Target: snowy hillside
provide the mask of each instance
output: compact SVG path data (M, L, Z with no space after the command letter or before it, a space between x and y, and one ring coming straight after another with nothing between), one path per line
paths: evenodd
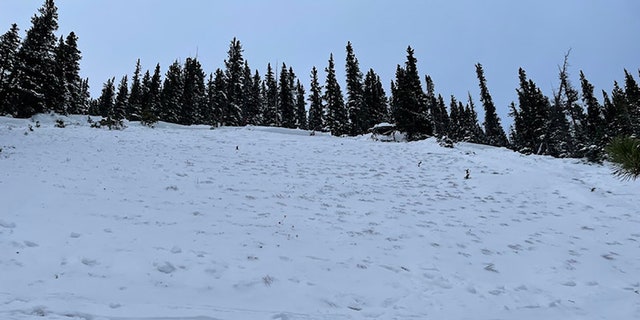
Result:
M55 128L52 115L39 115L40 127L30 120L0 119L0 319L192 319L522 319L640 319L640 183L616 181L609 167L521 154L485 146L461 144L452 149L440 148L434 140L411 143L380 143L361 138L338 138L293 130L253 127L215 129L159 124L154 130L132 122L123 132L89 128L85 117L66 118L67 128ZM463 179L468 168L471 179Z

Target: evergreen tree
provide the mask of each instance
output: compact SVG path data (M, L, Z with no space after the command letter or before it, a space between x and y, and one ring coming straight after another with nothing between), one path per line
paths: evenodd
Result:
M227 58L225 62L226 71L225 69L227 104L224 113L225 117L223 121L225 125L237 126L242 124L242 106L245 92L243 87L244 69L244 59L242 55L243 50L239 41L235 37L231 42Z
M634 135L640 136L640 87L631 74L625 69L625 95L629 113L632 130Z
M252 78L247 94L247 123L253 125L259 125L263 123L262 115L264 106L263 105L262 87L263 83L260 75L258 71L256 70Z
M463 127L465 131L464 136L464 141L474 143L485 143L486 137L484 132L479 124L474 102L470 93L468 93L468 105L463 109L461 104L459 109L463 110L463 123Z
M173 123L190 124L185 122L185 119L188 119L193 113L193 111L190 112L184 109L191 107L192 106L182 106L183 98L183 94L185 90L185 81L182 66L176 59L169 67L166 73L162 87L161 96L161 110L159 110L159 120ZM188 116L184 114L190 114Z
M349 127L347 111L344 105L344 100L341 89L336 77L333 55L331 53L328 66L325 70L327 74L326 80L325 91L323 98L326 104L327 112L326 125L332 135L337 136L343 135L349 132Z
M422 89L417 68L417 60L414 56L413 48L407 47L407 59L404 68L397 66L392 103L393 110L397 128L406 133L409 140L413 140L420 139L433 134L432 120L427 109L426 96Z
M127 74L122 78L118 86L117 91L113 108L111 115L112 120L121 123L122 120L125 119L125 113L127 108L129 95L128 80Z
M371 118L371 112L366 107L363 100L364 98L363 75L360 69L358 60L354 54L351 42L348 42L346 48L346 83L347 99L346 106L351 126L351 135L357 135L364 134L370 128Z
M291 79L294 78L290 74L284 62L280 74L279 84L278 99L278 109L280 112L281 126L287 128L295 128L295 116L294 93L291 86Z
M50 92L48 96L48 104L54 109L50 110L59 114L67 114L68 103L70 100L70 94L67 90L67 87L65 73L65 57L66 51L64 39L60 36L58 44L55 49L54 52L53 76L49 85Z
M243 113L243 123L246 124L255 125L259 124L259 115L261 111L261 80L258 72L256 71L255 75L252 75L252 71L245 59L243 82L244 92L245 90L243 105L242 109Z
M126 118L132 121L136 121L140 120L142 112L142 108L143 98L144 94L141 81L141 66L140 59L137 59L136 65L132 80L128 107L126 111Z
M311 72L311 78L310 93L308 98L310 105L308 120L308 126L310 130L315 131L320 131L324 130L325 126L324 120L325 116L324 109L322 103L322 87L320 86L316 67L314 66Z
M520 67L519 72L520 87L517 89L519 104L519 111L513 107L511 113L514 118L514 131L511 136L516 140L515 149L523 153L527 153L546 154L546 137L549 120L550 104L548 99L536 85L532 80L527 79L525 71Z
M98 110L101 117L107 118L113 114L114 103L115 93L115 89L114 84L115 78L107 80L103 87L101 94L97 102Z
M297 80L295 93L296 93L295 105L296 115L296 127L303 130L307 130L308 128L306 113L306 109L305 92L303 85Z
M623 180L634 180L640 177L640 139L631 137L619 136L612 140L611 143L607 145L606 150L609 156L609 159L613 162L616 167L614 174Z
M17 24L13 23L9 31L8 31L0 37L0 115L7 114L13 114L14 110L13 106L8 102L9 93L14 90L13 79L16 74L15 70L17 66L17 54L20 43Z
M369 115L363 120L363 127L367 130L372 128L377 124L389 121L388 100L379 76L375 73L373 69L370 69L367 73L364 79L362 100L363 104L363 110L368 110Z
M606 118L611 137L624 136L629 136L633 134L632 117L629 110L629 104L624 90L619 85L617 81L614 81L614 87L611 96L610 104L605 104L605 118Z
M464 110L460 108L461 104L459 104L454 95L451 95L450 100L449 109L450 107L449 123L448 136L452 141L457 142L463 141L465 136L464 131Z
M435 95L435 87L433 81L431 77L427 75L425 79L427 91L426 90L427 107L433 121L433 131L435 135L441 138L445 137L448 133L449 123L449 117L447 113L443 100L441 105Z
M82 80L80 77L80 61L82 57L77 44L78 38L73 31L66 38L64 43L61 39L56 56L56 67L59 72L59 82L64 84L64 88L60 88L64 93L64 99L62 108L64 112L72 114L80 114L84 99L82 96Z
M439 122L441 127L440 129L442 133L441 137L449 137L451 129L451 120L449 115L447 114L446 105L443 97L439 94L436 100L436 105L437 113L441 115L441 119ZM437 127L438 122L433 121L435 122Z
M600 161L604 152L603 147L606 135L606 124L604 120L604 116L603 109L594 94L594 87L586 78L583 72L580 70L580 77L582 92L582 100L586 107L587 111L585 128L588 145L587 149L585 151L585 156L591 161Z
M212 124L217 127L226 125L225 120L228 116L224 113L227 109L226 107L228 104L226 92L226 81L224 72L220 69L217 69L213 78L213 82L209 86L209 94L210 108L212 116Z
M263 125L270 126L279 126L280 121L277 103L278 99L278 90L276 81L273 70L270 63L269 63L267 67L267 71L265 81L265 87L263 91L264 104L263 119Z
M32 26L27 32L21 47L17 52L16 79L16 86L10 100L17 108L16 115L21 118L27 118L37 113L53 110L52 101L48 99L53 95L55 80L55 57L54 53L57 38L54 33L58 28L58 12L53 0L47 0L39 10L39 14L34 15L31 20Z
M141 121L143 124L151 126L158 121L158 112L160 108L161 73L159 64L157 64L154 70L153 76L150 76L149 70L146 72L142 82L142 92L143 92Z
M182 105L182 110L180 114L180 123L187 125L204 122L205 116L202 114L206 112L205 72L202 69L200 62L195 58L187 58L185 63L184 72L184 91L181 96L182 100L180 104Z
M483 106L485 112L484 129L486 137L486 144L499 147L504 147L508 145L508 141L497 114L495 106L487 86L483 68L481 64L477 62L476 67L476 72L480 88L480 100Z
M84 115L89 114L89 108L92 100L90 95L89 88L89 79L87 78L82 80L81 81L80 90L80 94L78 108L79 108L77 114L82 114Z

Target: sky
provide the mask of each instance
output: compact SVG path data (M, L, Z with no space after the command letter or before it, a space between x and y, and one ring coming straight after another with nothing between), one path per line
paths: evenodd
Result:
M311 67L316 66L323 82L329 54L333 53L341 86L345 90L344 76L345 46L351 40L363 74L371 67L380 75L388 95L397 64L405 64L407 46L414 48L421 77L428 74L434 80L436 91L448 100L451 94L464 101L469 93L474 97L481 124L483 117L474 64L483 64L490 92L505 128L512 122L507 115L509 102L517 100L518 68L523 67L529 76L549 96L558 85L558 69L569 49L571 81L579 89L579 71L583 70L598 92L612 89L614 80L623 81L625 68L637 76L640 65L640 18L640 0L541 0L535 1L479 0L404 0L392 1L370 0L302 0L166 1L144 0L58 0L60 36L73 31L79 36L79 47L82 52L81 75L90 79L92 95L96 98L107 79L133 73L136 61L139 57L144 69L153 69L159 62L163 75L173 61L197 56L208 74L223 67L230 41L236 36L244 48L244 56L251 68L265 74L267 64L291 66L308 90ZM22 37L30 26L30 20L44 0L0 0L0 30L3 34L14 23L18 23Z

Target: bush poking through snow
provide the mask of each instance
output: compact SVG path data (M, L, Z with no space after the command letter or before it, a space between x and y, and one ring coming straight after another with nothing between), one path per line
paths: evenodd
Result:
M66 126L66 125L63 119L56 119L55 127L58 128L65 128Z
M636 180L640 175L640 139L632 137L617 137L610 142L606 149L610 161L613 162L616 167L613 174L623 180Z

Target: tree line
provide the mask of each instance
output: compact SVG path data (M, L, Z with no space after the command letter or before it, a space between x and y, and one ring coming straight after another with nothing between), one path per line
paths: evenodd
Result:
M475 65L480 91L480 103L484 111L484 120L481 125L471 93L463 101L453 96L446 98L436 93L433 80L427 75L421 78L413 48L408 47L406 61L397 67L390 94L386 93L380 78L372 68L363 74L351 43L347 42L345 67L346 77L345 95L336 77L336 66L332 53L324 69L325 81L321 84L316 66L311 69L308 93L292 67L283 62L281 66L267 65L264 77L244 59L242 44L236 39L231 40L224 67L206 74L197 58L192 57L172 63L163 74L159 64L152 70L142 70L140 60L136 63L133 75L107 79L98 98L93 100L89 95L88 80L79 77L81 53L77 45L78 37L73 33L57 39L57 9L53 0L47 0L31 20L32 25L21 40L15 23L0 39L0 114L24 118L43 112L98 115L104 117L108 123L119 126L123 119L151 124L161 120L185 125L204 124L215 126L263 125L331 132L335 136L365 134L375 125L382 122L391 122L412 141L434 136L450 142L470 142L509 148L522 153L601 160L607 143L616 136L640 136L640 88L631 73L625 70L624 84L615 83L612 92L603 91L600 99L581 70L579 90L569 81L567 52L558 76L558 86L551 96L546 96L522 68L519 72L518 99L509 106L513 124L505 133L488 88L482 64Z

